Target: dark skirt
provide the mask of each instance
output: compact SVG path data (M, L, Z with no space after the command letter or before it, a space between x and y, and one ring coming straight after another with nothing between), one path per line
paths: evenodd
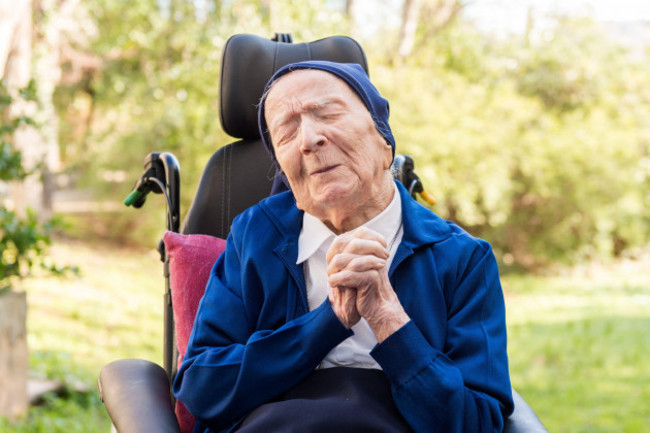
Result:
M362 432L395 433L412 432L394 404L389 383L384 373L378 370L351 368L329 368L315 371L277 401L265 404L252 411L237 429L237 433L266 433L270 432L287 433L357 433Z

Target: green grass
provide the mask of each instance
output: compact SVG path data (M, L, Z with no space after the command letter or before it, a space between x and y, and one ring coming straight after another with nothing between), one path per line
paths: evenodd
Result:
M30 377L60 380L68 386L65 393L59 397L49 396L43 405L31 408L27 416L13 423L0 419L0 431L9 433L18 432L106 432L110 431L110 421L96 393L96 381L101 368L113 360L130 357L146 359L162 363L162 296L164 284L161 264L155 251L145 251L76 242L57 242L49 252L58 265L75 264L81 267L80 276L67 278L45 277L30 279L23 285L28 295L28 342L30 353ZM73 391L79 382L87 388L86 392Z
M642 261L576 268L556 277L505 276L503 282L507 305L511 375L513 385L535 410L551 432L650 432L650 277L650 258ZM49 396L43 405L31 408L27 416L15 423L0 420L0 431L9 433L26 432L108 432L111 424L95 391L96 379L101 367L114 360L129 357L144 358L160 363L162 358L162 300L163 284L161 265L156 252L60 240L50 251L58 265L75 264L81 267L81 276L63 279L40 277L25 283L29 305L28 320L31 376L59 379L71 387L61 396ZM89 389L85 392L75 391L73 385L80 381Z
M536 411L551 432L641 432L650 430L650 370L648 366L650 358L650 279L648 275L649 261L633 262L627 261L613 266L576 269L573 273L559 277L536 278L528 277L506 277L503 281L507 297L510 364L513 385Z

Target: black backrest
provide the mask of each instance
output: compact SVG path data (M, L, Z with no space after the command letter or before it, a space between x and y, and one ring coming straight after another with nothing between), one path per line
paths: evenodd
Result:
M275 168L260 139L257 124L257 107L265 85L275 71L286 64L306 60L326 60L349 63L358 63L368 72L367 61L362 48L357 42L347 37L335 36L311 42L295 44L270 40L252 35L243 34L230 37L223 50L220 83L220 117L223 129L230 135L241 140L224 146L212 155L204 170L193 202L185 217L181 232L185 234L205 234L223 238L227 237L234 217L270 194Z

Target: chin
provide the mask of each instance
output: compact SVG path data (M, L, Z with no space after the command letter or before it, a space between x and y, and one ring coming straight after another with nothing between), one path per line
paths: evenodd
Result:
M320 188L312 193L312 197L314 202L331 207L339 205L344 205L351 202L358 202L360 198L357 190L352 185L341 183L334 185L327 185L326 187Z

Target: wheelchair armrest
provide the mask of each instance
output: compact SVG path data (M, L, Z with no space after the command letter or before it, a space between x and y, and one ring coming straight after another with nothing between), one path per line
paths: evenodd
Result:
M126 359L113 362L102 369L98 382L99 394L118 433L167 432L179 433L180 429L172 407L169 384L165 371L158 365L148 361L133 359ZM505 422L504 433L548 433L536 414L519 394L514 389L512 390L515 407L513 414Z
M514 412L506 419L505 424L504 433L549 433L532 409L514 389L512 391L514 403Z
M165 372L159 365L148 361L133 359L126 359L113 362L102 369L98 381L98 389L100 398L104 403L107 411L118 433L167 432L181 433L172 405L169 381Z

